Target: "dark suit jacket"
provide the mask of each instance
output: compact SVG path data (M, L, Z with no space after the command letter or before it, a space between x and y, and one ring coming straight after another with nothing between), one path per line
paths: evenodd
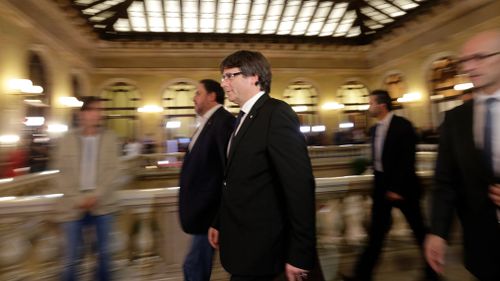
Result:
M227 144L233 129L235 119L233 115L221 107L209 118L197 139L191 151L187 152L183 162L180 178L179 205L179 211L181 224L184 231L191 234L206 234L217 212L219 207L226 155Z
M470 101L446 113L444 122L441 128L440 141L435 174L435 188L433 192L431 228L431 232L447 239L454 213L456 208L462 225L463 233L466 266L471 272L482 280L500 280L500 226L497 221L495 204L488 198L488 185L491 180L491 176L480 150L475 147L473 129L473 101Z
M384 172L385 186L378 186L376 192L384 193L390 191L397 193L407 199L419 199L421 192L420 184L415 172L415 157L417 137L411 122L404 118L393 114L393 117L389 125L383 146L382 161ZM375 127L372 127L372 148L375 148L374 142L375 140ZM375 161L374 153L373 155L373 161Z
M304 137L299 129L300 125L297 116L287 103L271 98L266 93L255 104L247 115L231 145L228 158L220 213L214 227L219 229L220 252L222 264L227 271L234 275L267 275L276 274L284 270L285 262L303 269L312 269L315 257L315 184Z

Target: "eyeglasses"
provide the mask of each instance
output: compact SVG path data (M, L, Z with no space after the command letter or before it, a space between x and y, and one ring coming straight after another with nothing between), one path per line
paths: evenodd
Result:
M236 76L244 74L241 72L235 72L233 73L227 73L223 74L221 78L221 82L223 82L227 80L232 81Z
M480 62L490 57L500 54L500 50L499 52L496 52L488 54L484 54L478 53L479 54L474 54L470 56L462 58L457 61L458 64L463 64L467 62L473 61L474 62Z

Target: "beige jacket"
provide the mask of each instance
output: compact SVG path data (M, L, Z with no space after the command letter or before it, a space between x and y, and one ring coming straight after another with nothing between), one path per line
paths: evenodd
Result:
M119 168L119 152L117 139L113 133L105 130L102 131L99 138L99 148L97 164L96 183L96 189L89 192L80 192L80 176L81 154L82 146L81 142L80 131L76 130L68 133L58 141L56 148L53 167L60 171L59 175L56 180L56 186L58 191L64 194L60 201L58 202L57 207L62 221L68 221L80 219L84 215L84 211L76 207L88 196L97 196L97 205L90 211L94 215L102 215L111 213L116 210L116 202L115 191L118 187Z

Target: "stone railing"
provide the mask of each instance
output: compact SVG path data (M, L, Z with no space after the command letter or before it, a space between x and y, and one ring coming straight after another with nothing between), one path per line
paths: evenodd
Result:
M52 182L57 176L58 171L54 170L47 171L23 175L11 178L6 178L0 179L0 196L20 196L36 194L46 194L54 192L52 188Z
M166 188L119 191L119 203L121 210L117 213L112 234L113 269L117 280L171 280L182 280L182 264L190 238L182 232L178 223L177 204L177 188ZM54 206L63 194L47 194L49 195L0 197L0 274L0 280L56 280L62 268L61 256L64 243L61 226L58 222ZM364 225L368 215L370 202L369 197L372 181L371 175L316 179L317 222L319 247L332 248L340 243L357 244L361 243L366 235ZM323 270L326 276L335 276L337 267L338 256L320 256L321 264L328 264L328 270ZM395 223L391 235L408 236L408 230L400 215L395 210ZM87 246L82 263L82 273L90 277L94 262ZM213 280L227 280L227 276L220 266L216 265ZM431 172L419 172L425 187L429 185ZM85 241L92 239L87 234Z

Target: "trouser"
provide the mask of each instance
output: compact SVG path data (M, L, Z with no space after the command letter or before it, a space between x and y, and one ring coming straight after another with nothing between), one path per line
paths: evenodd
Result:
M108 250L109 234L111 229L112 217L111 215L94 216L88 213L86 213L84 217L79 220L64 223L63 225L66 236L67 243L65 255L66 267L63 274L63 281L76 281L77 279L78 264L81 257L81 252L83 238L82 235L82 231L84 227L91 226L95 227L98 257L98 266L94 280L105 281L111 280L110 270L109 266L110 262L110 255Z
M399 208L402 212L410 226L417 243L420 247L423 255L423 244L428 231L425 226L420 206L420 201L416 198L406 198L401 201L389 201L386 197L386 188L384 188L385 182L383 173L376 172L375 177L375 187L373 197L373 201L371 217L371 223L368 233L368 242L363 251L355 266L354 273L359 280L372 280L373 272L383 247L385 238L392 224L392 217L391 213L393 207ZM438 276L426 262L425 265L425 274L428 279L432 280L437 279ZM409 186L413 185L409 182Z
M209 281L211 276L213 255L214 255L214 250L209 243L207 234L200 234L192 236L192 244L190 250L185 259L183 267L184 277L184 281Z

